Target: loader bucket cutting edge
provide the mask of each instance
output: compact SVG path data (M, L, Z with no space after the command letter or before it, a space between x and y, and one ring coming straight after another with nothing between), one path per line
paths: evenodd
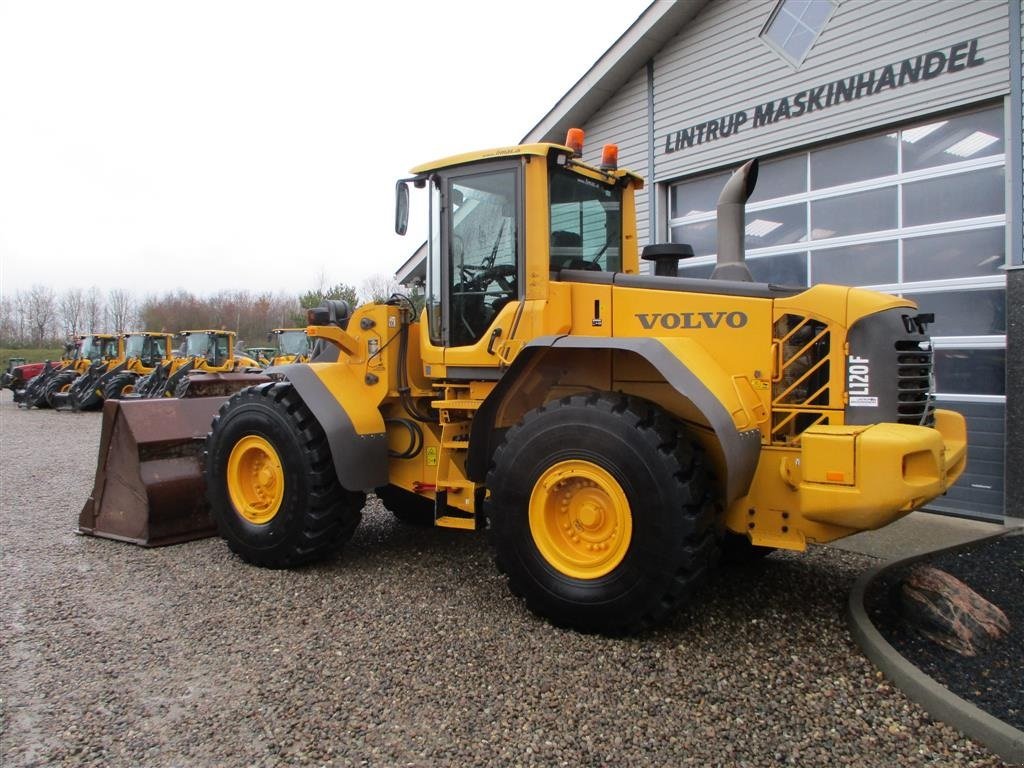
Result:
M94 487L79 516L79 533L134 543L146 547L169 545L216 535L216 528L209 513L201 467L203 444L214 416L226 397L124 401L110 400L105 403Z

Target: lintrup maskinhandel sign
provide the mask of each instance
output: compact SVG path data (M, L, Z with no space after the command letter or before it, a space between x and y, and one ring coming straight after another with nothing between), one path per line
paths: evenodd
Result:
M899 62L800 91L793 95L770 101L669 133L665 136L664 153L669 154L697 145L732 136L749 124L749 129L759 128L782 120L794 118L850 101L876 95L886 90L933 79L945 73L951 74L984 64L985 60L978 52L977 38L952 45L947 49L936 50Z

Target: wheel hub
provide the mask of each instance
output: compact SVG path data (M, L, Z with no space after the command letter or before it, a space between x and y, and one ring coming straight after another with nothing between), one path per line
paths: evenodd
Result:
M258 525L267 524L279 511L284 495L284 472L278 455L272 444L264 438L256 435L249 435L238 441L232 449L228 460L227 475L229 496L236 511L249 522Z
M584 460L570 460L554 464L542 473L531 496L529 513L531 533L539 551L548 563L564 575L580 579L595 579L605 575L619 565L629 548L632 531L632 519L628 501L618 481L602 467Z

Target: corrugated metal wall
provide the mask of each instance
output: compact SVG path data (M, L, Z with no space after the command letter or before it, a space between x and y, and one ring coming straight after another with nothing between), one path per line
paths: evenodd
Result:
M678 176L882 126L935 111L938 104L947 109L1008 93L1008 16L1005 2L893 2L873 0L848 0L840 4L798 71L759 39L759 33L775 5L775 0L715 0L655 58L655 176L659 180ZM872 70L879 80L886 65L898 65L903 60L974 39L985 63L894 88L884 88L875 94L755 128L753 122L755 106ZM666 154L665 138L680 130L742 110L750 118L735 135Z
M1004 495L1003 491L1005 455L1005 406L1001 404L957 402L946 402L939 400L939 407L959 412L966 418L969 444L967 466L959 482L945 494L929 503L928 509L962 514L966 511L975 516L997 519L1004 515Z
M600 165L602 148L606 144L617 144L619 148L619 165L649 178L651 174L648 164L648 93L646 69L641 69L585 124L586 135L583 160L594 165ZM649 198L646 190L637 196L637 228L641 244L646 242L646 234L648 230Z

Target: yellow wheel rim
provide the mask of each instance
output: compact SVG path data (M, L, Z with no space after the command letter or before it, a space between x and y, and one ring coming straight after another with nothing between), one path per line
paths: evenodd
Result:
M72 385L71 381L60 386L58 390L61 393L68 393L70 390Z
M120 391L120 395L122 396L133 393L135 390L134 384L127 384L122 387Z
M591 462L580 460L567 460L549 467L538 479L530 498L529 523L534 542L547 562L562 574L577 579L596 579L608 574L620 564L629 548L632 534L632 518L628 501L620 485L609 472Z
M228 490L234 508L244 519L256 525L266 524L278 513L283 499L285 482L283 469L276 450L265 438L249 434L234 445L228 460L227 475Z

